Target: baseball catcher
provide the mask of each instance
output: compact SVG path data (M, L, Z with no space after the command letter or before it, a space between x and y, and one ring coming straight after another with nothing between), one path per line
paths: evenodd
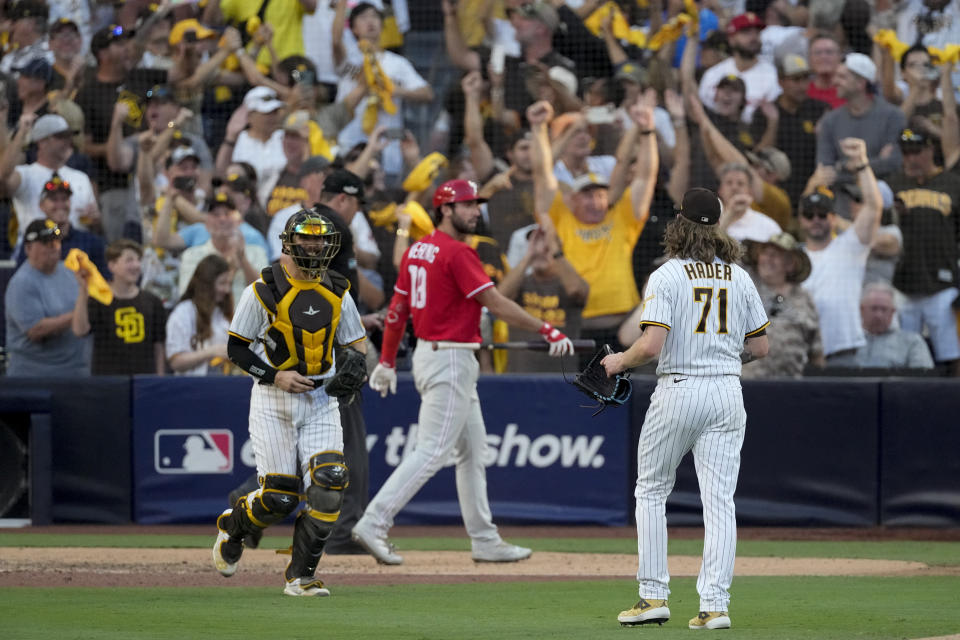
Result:
M598 403L594 408L598 409L593 415L597 415L607 407L623 405L630 397L632 390L632 386L628 377L629 373L618 373L609 377L601 361L606 356L613 353L612 348L605 343L591 359L583 372L577 374L571 383L580 391Z

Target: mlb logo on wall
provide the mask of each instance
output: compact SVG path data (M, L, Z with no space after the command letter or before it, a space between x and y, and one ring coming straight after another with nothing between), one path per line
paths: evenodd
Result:
M233 469L233 433L227 429L170 429L155 431L155 469L158 474L218 474L231 473Z

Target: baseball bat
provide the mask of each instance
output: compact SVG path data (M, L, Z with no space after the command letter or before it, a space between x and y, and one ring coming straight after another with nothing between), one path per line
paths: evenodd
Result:
M496 349L546 351L550 345L544 341L509 341L511 342L493 343L485 343L481 344L481 349L487 350ZM592 349L596 348L596 342L592 339L575 339L570 341L572 342L575 350L588 349Z

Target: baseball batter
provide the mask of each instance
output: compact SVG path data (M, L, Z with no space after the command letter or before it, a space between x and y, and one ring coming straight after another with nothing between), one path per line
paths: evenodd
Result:
M639 564L639 602L617 616L622 625L662 624L670 618L665 502L674 485L676 468L685 454L692 449L703 502L705 534L703 558L697 584L700 600L700 614L688 622L691 629L729 629L729 589L733 575L736 544L736 523L734 499L746 422L740 383L741 363L763 357L768 353L767 320L761 299L749 275L735 263L742 253L739 244L717 228L722 206L713 191L697 188L685 193L680 215L667 226L664 240L668 260L649 277L641 317L642 334L627 351L607 356L602 362L609 376L659 357L658 379L638 442L638 476L635 490Z
M551 356L573 353L572 343L562 332L526 313L521 307L498 292L485 272L476 252L463 241L475 230L480 214L476 185L466 180L452 180L441 185L434 194L433 203L437 229L409 247L403 255L395 290L387 315L380 360L370 377L370 386L385 396L396 391L395 359L400 338L410 315L418 342L413 357L413 378L422 400L419 414L416 447L391 474L353 530L353 538L383 564L399 564L403 561L386 538L395 516L417 492L456 452L456 485L462 516L472 544L472 556L475 561L506 562L528 558L532 550L503 542L493 522L487 496L484 461L486 434L476 387L479 367L475 353L481 341L479 325L482 306L486 306L496 317L518 328L539 332L548 343Z
M330 593L314 575L325 544L337 520L348 480L337 400L327 395L322 382L335 373L334 345L353 345L363 351L365 332L345 277L327 268L339 248L339 235L330 219L332 212L322 204L291 215L281 236L283 254L278 263L263 269L260 279L244 290L230 326L228 352L231 360L260 381L252 387L249 428L260 488L242 497L218 517L218 535L213 548L214 565L227 578L235 573L244 547L244 536L255 535L294 512L301 501L301 478L307 508L300 511L295 523L291 559L285 570L285 594L296 596L326 596Z

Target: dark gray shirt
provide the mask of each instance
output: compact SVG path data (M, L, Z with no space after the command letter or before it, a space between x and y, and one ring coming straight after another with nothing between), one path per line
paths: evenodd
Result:
M900 170L902 163L902 157L898 141L901 130L906 127L906 119L902 111L879 97L875 97L872 107L860 117L854 117L847 106L838 107L824 115L820 122L817 140L817 163L833 167L844 157L840 149L840 140L848 137L859 138L865 141L870 164L878 178ZM889 143L892 147L892 153L886 158L880 158L881 149Z

